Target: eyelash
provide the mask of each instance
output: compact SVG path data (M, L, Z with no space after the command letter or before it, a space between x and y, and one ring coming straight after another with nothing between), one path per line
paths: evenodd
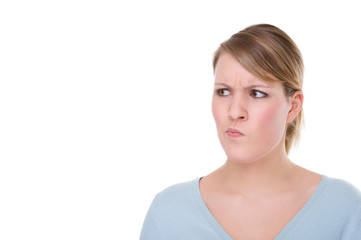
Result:
M259 99L268 97L268 94L257 90L251 90L250 95L252 97L256 99ZM222 92L225 91L231 92L227 89L223 88L221 89L217 89L216 92L218 96L223 97L224 97L229 95L223 95ZM262 97L255 97L255 93L259 93L263 95Z
M223 91L227 91L230 92L226 89L217 89L216 91L217 95L222 97L227 96L222 94Z
M268 94L265 93L257 90L253 90L252 89L251 94L254 98L264 98L268 97ZM255 94L256 93L260 93L264 96L260 97L255 97L254 93Z

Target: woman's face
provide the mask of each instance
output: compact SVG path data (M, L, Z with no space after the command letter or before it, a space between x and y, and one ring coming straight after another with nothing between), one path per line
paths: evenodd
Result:
M218 135L222 146L229 160L233 162L242 163L248 163L256 161L278 151L285 154L284 145L284 138L287 122L291 122L294 118L289 113L292 107L289 100L285 95L283 87L279 82L270 84L256 77L246 70L242 66L231 54L225 52L221 54L215 69L215 79L214 92L212 100L212 111L216 124Z

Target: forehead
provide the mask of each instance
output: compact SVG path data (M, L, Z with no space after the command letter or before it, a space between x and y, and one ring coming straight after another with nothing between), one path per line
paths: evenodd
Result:
M248 71L230 54L224 51L220 56L216 65L214 75L215 73L215 83L225 83L229 85L242 85L261 84L267 86L273 86L278 85L277 82L273 83L267 82L257 77Z

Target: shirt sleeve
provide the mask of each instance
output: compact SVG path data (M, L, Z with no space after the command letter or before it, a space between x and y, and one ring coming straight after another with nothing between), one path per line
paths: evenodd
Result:
M164 238L161 233L156 221L155 210L154 212L155 199L154 199L149 209L144 221L143 226L141 231L140 240L163 240Z
M354 230L351 236L350 240L357 240L361 239L361 206L357 212L356 222L355 223Z

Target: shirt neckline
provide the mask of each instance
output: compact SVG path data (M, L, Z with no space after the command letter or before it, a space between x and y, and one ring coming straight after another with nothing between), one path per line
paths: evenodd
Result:
M329 178L323 174L322 178L315 191L310 198L297 214L293 217L277 236L273 239L276 240L289 239L289 238L297 228L298 224L303 221L303 219L307 214L311 208L314 204L316 202L320 199L322 194L324 190L327 185ZM219 239L226 240L233 240L230 236L222 227L213 216L207 207L201 195L199 187L199 182L201 178L200 176L193 181L192 188L192 195L195 201L197 206L201 213L205 218L206 220L212 227L219 237Z

